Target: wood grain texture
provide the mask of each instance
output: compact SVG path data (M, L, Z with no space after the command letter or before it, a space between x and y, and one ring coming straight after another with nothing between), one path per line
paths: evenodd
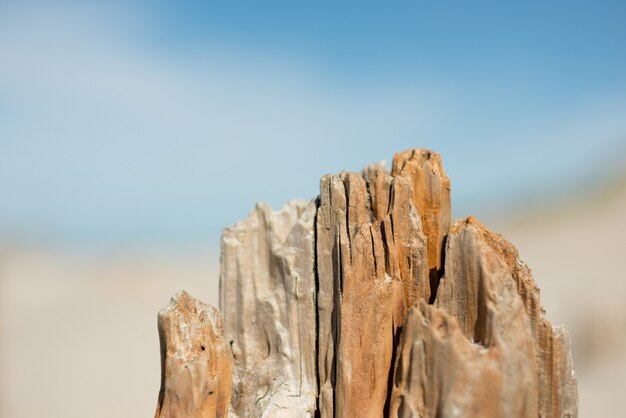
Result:
M224 360L198 371L204 374L230 373L228 349L232 349L232 398L225 385L218 403L201 398L206 392L202 379L177 383L174 388L186 387L193 400L188 406L206 405L203 415L160 415L165 416L223 416L227 410L230 417L475 417L576 417L578 408L577 385L566 328L554 326L546 319L532 274L512 245L471 217L450 225L450 183L437 153L416 148L395 155L390 173L380 164L370 165L360 173L344 172L322 176L319 197L310 203L293 201L277 212L260 203L247 218L224 231L221 252L220 303L224 316L224 339L218 326L216 352ZM187 344L187 336L169 341L171 347ZM184 362L165 369L173 377ZM166 390L160 400L158 415L168 399ZM194 322L192 315L180 323Z
M431 302L435 295L442 268L443 260L442 256L444 241L450 227L451 219L450 181L443 168L441 156L437 153L427 149L413 149L398 153L393 158L392 175L396 178L402 177L408 180L413 190L413 202L421 218L423 229L428 241L428 252L429 286L424 291L428 296Z
M527 321L531 329L536 361L532 368L537 376L538 416L545 417L574 416L578 406L576 377L573 367L569 346L569 337L564 326L554 327L544 315L540 300L539 290L532 276L530 268L520 259L517 249L502 237L490 231L473 217L461 221L457 221L451 230L449 244L446 249L446 273L437 297L437 306L444 308L459 320L466 336L477 341L482 340L487 333L484 316L486 311L483 306L486 300L484 295L487 279L494 274L492 270L484 270L487 263L498 263L498 269L505 272L508 280L515 284L518 298L524 307L524 315L520 315L520 321Z
M501 417L575 417L578 407L576 381L568 345L568 338L564 328L553 329L551 325L541 314L537 289L527 267L519 259L515 248L472 218L454 223L450 231L445 254L445 274L440 284L434 306L422 304L411 312L404 328L397 359L392 393L391 416L445 417L468 416Z
M202 303L183 291L174 296L168 306L158 313L158 327L161 346L161 385L155 418L190 418L227 417L231 394L232 356L223 336L222 317L218 309Z
M428 238L424 233L417 201L428 215L433 229L447 230L449 223L449 184L436 153L417 150L394 160L393 176L376 166L367 167L363 174L351 173L323 176L320 186L320 202L317 217L317 268L319 284L318 299L318 357L320 384L320 412L322 417L339 416L382 417L387 407L389 379L399 330L403 323L407 308L430 298L430 274L438 280L437 264L428 265ZM444 235L437 232L432 239L443 242Z
M381 416L386 401L387 385L393 350L393 338L397 327L403 320L405 308L404 294L393 241L384 239L386 233L391 240L391 225L386 210L383 219L378 219L371 209L367 182L355 172L323 177L321 184L321 195L317 221L317 261L319 280L318 302L320 383L321 390L320 405L321 416ZM389 197L389 185L385 192Z
M232 401L233 415L241 417L299 417L312 417L316 409L317 400L315 280L314 273L314 239L315 203L292 201L276 213L266 205L257 205L248 218L225 230L222 239L221 270L221 306L224 313L226 330L225 335L231 346L234 358L233 393Z

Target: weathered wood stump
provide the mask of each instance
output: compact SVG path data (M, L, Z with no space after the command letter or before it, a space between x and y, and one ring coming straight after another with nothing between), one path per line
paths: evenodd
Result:
M164 377L157 416L218 416L259 417L576 417L578 407L577 384L565 327L553 327L543 314L537 287L529 270L512 245L471 217L450 225L450 184L438 154L428 150L411 150L395 155L390 173L379 166L370 166L362 173L342 173L321 178L319 198L310 202L291 202L278 212L259 204L248 218L223 231L221 260L220 303L224 318L224 340L216 333L214 362L188 373L189 354L175 358L170 354L194 345L195 334L176 332L177 339L161 330ZM197 327L198 319L193 315L179 315L178 330ZM217 381L221 392L218 404L201 395ZM188 409L164 409L169 398Z

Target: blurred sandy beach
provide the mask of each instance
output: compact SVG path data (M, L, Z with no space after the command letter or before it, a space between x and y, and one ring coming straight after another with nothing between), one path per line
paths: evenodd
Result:
M507 222L494 222L493 228L517 246L521 256L533 270L534 277L540 288L542 304L554 326L563 323L567 325L572 341L572 350L578 378L580 404L579 417L622 417L626 401L623 396L626 379L626 273L623 268L624 238L626 231L626 181L621 181L608 191L582 196L576 201L539 210L527 217L518 214L519 219L511 219Z
M159 357L156 314L178 290L185 289L206 302L217 305L219 264L217 252L207 249L181 253L153 253L79 257L50 251L8 248L1 254L0 353L2 416L14 418L45 417L137 417L153 415L159 384ZM620 265L624 248L623 235L626 230L626 187L618 187L592 201L578 200L565 207L548 207L528 213L485 221L517 246L523 258L533 269L547 314L554 324L566 323L571 334L580 390L580 417L622 417L624 407L623 384L626 380L626 276Z
M209 303L218 305L218 263L215 255L207 251L204 255L182 256L163 254L79 258L66 254L29 250L7 250L2 255L0 279L0 417L137 417L153 415L160 383L159 346L156 323L157 312L168 303L170 297L180 289L186 289Z

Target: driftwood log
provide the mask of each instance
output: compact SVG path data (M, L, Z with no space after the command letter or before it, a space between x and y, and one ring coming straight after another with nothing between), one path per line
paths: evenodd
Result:
M246 219L223 231L221 254L220 306L224 316L223 336L219 311L201 304L182 292L159 315L163 377L156 417L357 417L576 417L578 406L577 384L565 327L553 327L545 317L530 269L520 260L516 248L471 217L450 224L450 184L438 154L428 150L411 150L395 155L390 173L380 166L369 166L361 173L341 173L322 177L319 197L309 202L293 201L277 212L260 203Z

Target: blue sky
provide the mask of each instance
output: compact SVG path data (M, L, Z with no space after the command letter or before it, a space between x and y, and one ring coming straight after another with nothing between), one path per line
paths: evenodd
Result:
M456 216L485 213L594 176L607 159L622 161L626 132L626 6L623 2L527 2L506 6L501 2L475 4L361 1L325 4L202 2L140 2L99 5L92 3L0 3L0 229L3 234L83 243L114 242L175 242L201 238L216 245L221 228L246 215L256 200L265 200L276 208L289 199L314 197L320 175L344 169L357 170L366 163L391 158L394 151L426 146L441 152L453 185L453 203Z

